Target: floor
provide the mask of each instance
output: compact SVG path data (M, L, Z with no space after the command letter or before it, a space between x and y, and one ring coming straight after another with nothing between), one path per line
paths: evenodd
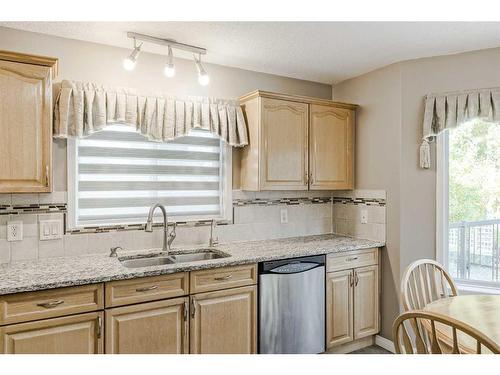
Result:
M373 345L350 353L348 354L390 354L392 353L383 348L376 345Z

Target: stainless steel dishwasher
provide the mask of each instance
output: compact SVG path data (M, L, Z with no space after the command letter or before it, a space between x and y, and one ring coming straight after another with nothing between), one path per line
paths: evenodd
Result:
M325 348L325 257L322 255L259 263L259 353L266 354L307 354L324 352Z

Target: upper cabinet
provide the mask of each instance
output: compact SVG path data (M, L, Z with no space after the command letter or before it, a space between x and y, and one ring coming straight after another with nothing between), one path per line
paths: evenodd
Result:
M52 79L56 73L57 65L57 59L0 51L0 135L0 193L48 192L52 191Z
M310 107L310 135L309 142L310 162L309 166L310 178L310 190L338 190L353 189L353 185L354 159L353 155L354 147L354 112L351 110L329 106L312 104Z
M256 91L240 98L249 128L249 145L243 149L241 157L241 189L250 191L273 190L346 190L354 188L354 145L355 105L334 102L326 100Z

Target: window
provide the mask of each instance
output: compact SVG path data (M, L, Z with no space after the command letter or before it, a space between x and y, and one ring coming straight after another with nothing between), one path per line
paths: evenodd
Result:
M438 256L458 283L479 285L500 288L500 124L474 120L446 132L438 137Z
M98 226L145 223L150 206L156 202L165 205L170 220L185 221L217 218L230 221L232 212L231 191L231 153L227 145L209 132L198 130L168 143L151 142L128 125L112 125L86 138L68 140L68 224L70 228L90 226Z

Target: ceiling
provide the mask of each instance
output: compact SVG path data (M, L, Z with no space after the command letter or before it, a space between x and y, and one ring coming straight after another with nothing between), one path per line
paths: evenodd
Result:
M456 53L500 46L500 23L495 22L298 22L0 22L2 26L115 46L130 48L133 43L125 36L128 30L159 37L168 38L206 48L208 53L204 61L217 64L330 84L354 77L392 63L410 59ZM166 54L165 48L145 44L143 50L154 53ZM176 52L177 57L190 57Z

